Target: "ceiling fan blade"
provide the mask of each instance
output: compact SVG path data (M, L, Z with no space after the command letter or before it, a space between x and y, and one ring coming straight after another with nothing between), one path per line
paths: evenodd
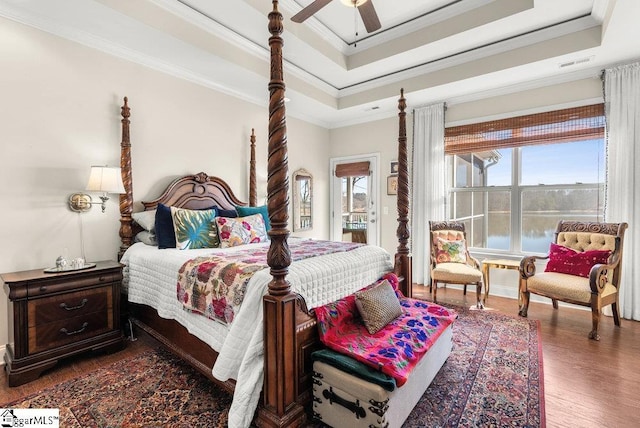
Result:
M369 0L364 3L358 7L359 12L362 19L365 27L368 33L370 33L378 30L382 27L372 2L372 0Z
M316 0L310 4L292 17L291 20L297 23L301 23L310 17L333 0Z

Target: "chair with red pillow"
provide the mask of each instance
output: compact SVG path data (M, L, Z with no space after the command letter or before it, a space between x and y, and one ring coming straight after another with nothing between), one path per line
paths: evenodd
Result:
M621 326L618 306L623 238L628 223L608 223L565 221L559 221L555 234L555 242L551 244L549 253L546 257L533 256L525 257L521 262L520 266L522 305L519 312L520 316L527 317L530 293L551 298L554 308L558 309L558 301L590 307L592 312L592 329L589 335L590 339L599 340L598 327L602 308L611 304L615 326ZM536 260L547 260L547 264L543 272L536 272Z
M478 260L471 256L467 248L465 227L464 223L453 221L429 221L431 249L430 254L430 292L433 291L433 301L437 302L437 283L464 285L463 293L466 295L467 284L476 285L476 307L481 310L483 306L482 292L483 276Z

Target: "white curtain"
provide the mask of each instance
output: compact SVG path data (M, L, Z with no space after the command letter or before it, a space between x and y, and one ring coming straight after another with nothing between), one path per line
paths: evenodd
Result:
M625 234L622 263L620 299L620 313L623 318L640 320L640 244L640 63L605 69L605 112L607 119L607 179L605 201L605 219L609 222L626 222L630 225Z
M444 103L439 103L414 110L414 135L413 133L411 202L412 214L412 247L413 281L417 283L426 284L430 283L429 274L429 259L430 258L428 220L445 220L446 180L444 146Z

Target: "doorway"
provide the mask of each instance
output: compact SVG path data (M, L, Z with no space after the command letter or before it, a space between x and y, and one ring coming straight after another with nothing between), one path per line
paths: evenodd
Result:
M330 188L330 224L330 240L341 241L365 243L372 245L379 245L379 225L378 216L379 182L378 175L379 153L335 158L330 159L331 176L332 182Z

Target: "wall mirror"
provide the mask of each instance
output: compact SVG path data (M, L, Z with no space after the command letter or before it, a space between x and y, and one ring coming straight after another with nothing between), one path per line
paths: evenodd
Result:
M293 231L302 231L312 229L312 177L310 173L303 169L298 169L293 174Z

